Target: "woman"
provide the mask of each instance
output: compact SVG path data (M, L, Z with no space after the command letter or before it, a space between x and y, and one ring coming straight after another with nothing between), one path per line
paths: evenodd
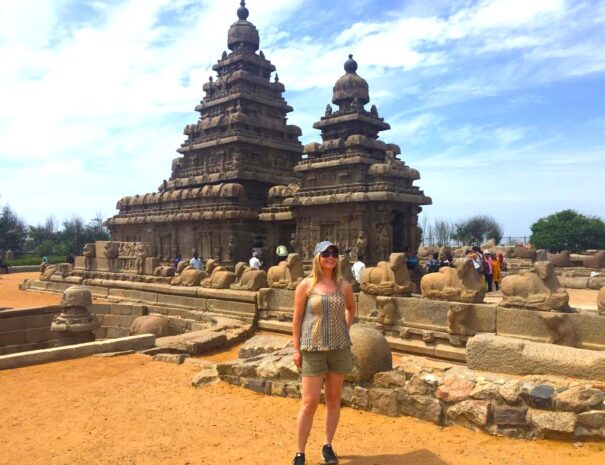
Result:
M499 291L500 275L501 264L499 259L493 259L492 261L493 273L493 282L495 286L496 291Z
M304 465L306 444L320 397L321 389L325 381L324 393L326 408L325 443L322 449L322 456L325 464L337 464L338 459L331 446L334 435L339 421L342 386L345 374L349 372L352 366L349 331L356 311L353 292L349 283L341 278L338 263L338 248L330 241L322 241L315 248L311 274L296 287L293 320L294 355L292 359L301 371L302 377L301 387L302 393L301 405L297 419L297 453L293 461L293 465Z

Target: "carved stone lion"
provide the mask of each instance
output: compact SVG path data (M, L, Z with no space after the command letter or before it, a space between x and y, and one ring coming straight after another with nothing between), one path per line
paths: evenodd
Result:
M485 294L483 287L483 278L475 269L471 260L464 260L457 268L445 267L440 268L438 272L424 275L421 280L420 285L423 297L429 299L473 303L478 303L482 302Z
M291 289L295 289L298 284L304 279L304 271L302 261L298 253L290 253L285 261L280 262L279 264L270 268L267 275L268 286L274 288Z
M362 273L360 287L363 292L376 295L411 295L412 287L409 272L406 265L407 260L404 254L398 253L392 253L388 261L382 261L378 263L376 267L370 267L365 269Z
M201 286L206 288L221 289L228 289L236 280L236 275L221 265L217 260L209 259L206 264L206 272L209 276L201 282Z
M507 307L518 307L536 310L551 311L569 311L569 295L566 290L562 287L556 276L552 263L548 262L536 262L532 271L528 270L524 270L520 274L504 277L501 283L501 289L503 296L501 305Z
M583 262L583 266L587 268L593 268L598 269L605 268L605 251L600 251L592 256L585 258Z
M267 273L263 270L253 269L249 267L249 265L244 262L238 262L235 267L235 271L236 281L230 285L230 289L237 290L257 291L267 287Z

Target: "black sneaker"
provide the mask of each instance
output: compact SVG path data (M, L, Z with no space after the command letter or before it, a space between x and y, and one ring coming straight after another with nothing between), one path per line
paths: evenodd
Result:
M293 461L293 465L305 465L306 461L305 460L305 454L303 453L297 453Z
M327 444L323 446L322 451L322 456L324 460L324 463L328 465L333 465L338 464L338 458L333 450L331 444Z

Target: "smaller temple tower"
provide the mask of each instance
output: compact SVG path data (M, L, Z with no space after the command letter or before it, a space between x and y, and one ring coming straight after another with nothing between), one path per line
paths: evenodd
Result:
M334 85L332 103L339 107L336 111L328 104L324 115L313 127L321 130L322 142L307 144L303 150L307 157L298 163L293 170L302 177L298 186L279 186L272 188L269 194L269 206L262 211L260 219L275 223L295 221L296 229L290 245L307 260L311 258L314 244L322 240L334 240L342 249L351 248L354 254L362 257L370 264L387 259L391 252L403 252L406 247L417 248L419 239L417 220L422 205L431 204L431 199L412 183L420 178L418 171L409 167L396 157L401 153L399 146L378 140L378 133L391 128L379 115L375 104L368 111L364 108L370 101L368 83L356 73L358 66L351 54L344 66L346 72Z

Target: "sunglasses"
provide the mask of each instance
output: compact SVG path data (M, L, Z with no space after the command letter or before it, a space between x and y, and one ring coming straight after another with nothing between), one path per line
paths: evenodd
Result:
M325 251L320 253L321 257L326 258L330 257L330 256L334 258L338 258L339 254L338 250L329 251L327 250Z

